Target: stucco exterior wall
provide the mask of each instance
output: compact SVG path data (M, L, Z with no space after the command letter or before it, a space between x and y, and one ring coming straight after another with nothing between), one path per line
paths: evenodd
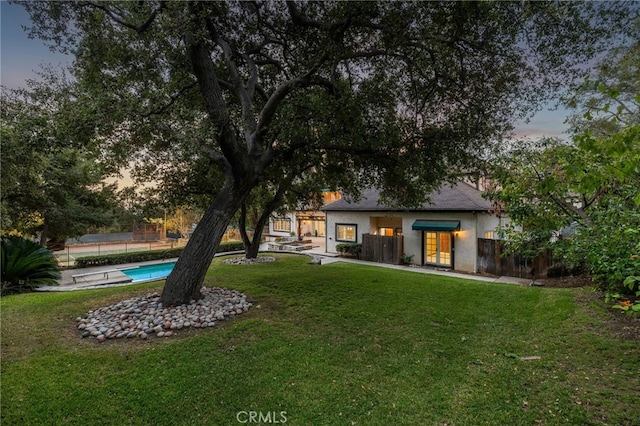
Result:
M269 235L273 237L290 237L292 232L296 233L296 219L294 211L278 217L283 218L288 218L290 221L290 231L278 231L274 230L274 226L273 217L269 219Z
M356 234L357 242L362 243L362 234L370 233L370 212L331 212L326 212L326 223L327 245L326 251L332 253L336 253L336 245L342 242L336 240L336 225L341 224L356 225L357 227Z
M494 231L499 223L499 218L488 213L456 212L444 212L440 213L428 212L406 212L402 213L384 212L350 212L328 211L327 216L327 252L336 253L335 245L341 242L336 240L336 224L351 224L357 226L357 242L362 243L362 234L369 233L373 234L377 233L378 227L390 227L401 219L405 255L413 255L413 263L420 265L424 263L423 254L423 246L424 232L412 230L413 223L417 220L455 220L460 221L460 230L454 233L454 269L466 272L474 272L478 269L476 264L477 250L477 238L483 238L486 231Z

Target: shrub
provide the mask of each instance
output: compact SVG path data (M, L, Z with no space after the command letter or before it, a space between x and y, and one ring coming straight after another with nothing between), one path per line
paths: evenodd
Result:
M179 257L183 251L183 247L164 250L157 250L114 254L110 255L88 256L77 258L75 262L76 268L83 268L97 266L122 264L158 260ZM220 243L217 253L232 251L244 250L244 246L242 242L229 242L225 243Z
M235 251L241 251L245 250L244 243L240 241L233 241L231 242L221 243L218 248L217 253L221 253Z
M414 255L407 255L405 252L400 258L400 263L405 265L409 265L413 263L413 259Z
M157 260L161 260L169 258L179 257L183 249L184 248L176 248L174 249L160 250L144 251L106 255L85 256L77 258L75 262L76 268L83 268L96 266L111 265Z
M13 236L2 238L0 250L1 274L1 280L0 295L30 291L40 285L55 285L61 276L60 269L53 252L28 239L21 237Z
M341 243L336 245L336 249L341 255L347 254L359 258L360 254L362 250L362 245L358 243Z
M640 250L640 212L631 209L613 208L617 205L613 203L608 208L592 212L594 225L590 227L584 227L574 236L569 240L561 241L567 246L559 252L566 259L573 264L585 263L589 272L602 291L629 293L636 291L623 283L630 276L640 276L640 261L636 260Z

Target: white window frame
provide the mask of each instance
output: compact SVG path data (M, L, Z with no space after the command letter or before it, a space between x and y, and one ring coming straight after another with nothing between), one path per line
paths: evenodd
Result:
M357 232L357 224L336 223L335 227L335 231L336 241L341 242L357 242L358 233ZM341 238L340 229L341 228L348 228L350 227L354 228L353 229L353 239L343 238Z
M273 230L275 232L291 232L291 230L292 222L290 218L284 217L279 217L277 218L272 218ZM284 229L277 226L279 224L285 224L283 223L288 222L288 229Z
M423 261L425 265L443 266L441 267L453 268L454 255L453 248L454 241L451 232L445 231L425 231L423 236L424 244L424 257ZM428 240L427 238L428 234L435 234L435 251L430 255L428 244ZM448 253L441 250L441 236L446 236L450 239L448 241L449 249ZM431 256L435 258L431 260L427 258Z

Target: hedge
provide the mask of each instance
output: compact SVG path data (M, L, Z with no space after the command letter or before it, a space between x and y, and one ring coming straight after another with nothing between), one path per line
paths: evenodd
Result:
M75 262L75 268L81 268L109 265L114 265L166 259L179 257L184 247L171 249L145 251L105 255L78 257ZM229 242L227 243L221 243L216 253L244 250L244 246L242 242Z
M362 244L356 243L341 243L336 245L336 250L343 255L348 254L353 256L359 258L362 250Z

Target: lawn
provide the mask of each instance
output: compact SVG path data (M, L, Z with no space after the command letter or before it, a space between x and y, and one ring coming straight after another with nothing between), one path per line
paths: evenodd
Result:
M306 256L278 255L277 262L253 265L226 265L216 258L204 285L239 289L255 302L250 312L206 330L180 330L177 335L164 339L106 341L104 345L78 336L74 319L92 309L161 288L161 283L68 293L39 293L5 297L0 302L2 317L2 365L1 400L3 425L107 424L122 425L234 425L260 421L296 425L478 425L595 424L632 425L640 423L640 378L638 374L640 347L638 341L620 339L608 329L610 313L593 303L581 303L588 289L554 289L503 285L348 264L310 265ZM520 357L540 357L527 361Z

